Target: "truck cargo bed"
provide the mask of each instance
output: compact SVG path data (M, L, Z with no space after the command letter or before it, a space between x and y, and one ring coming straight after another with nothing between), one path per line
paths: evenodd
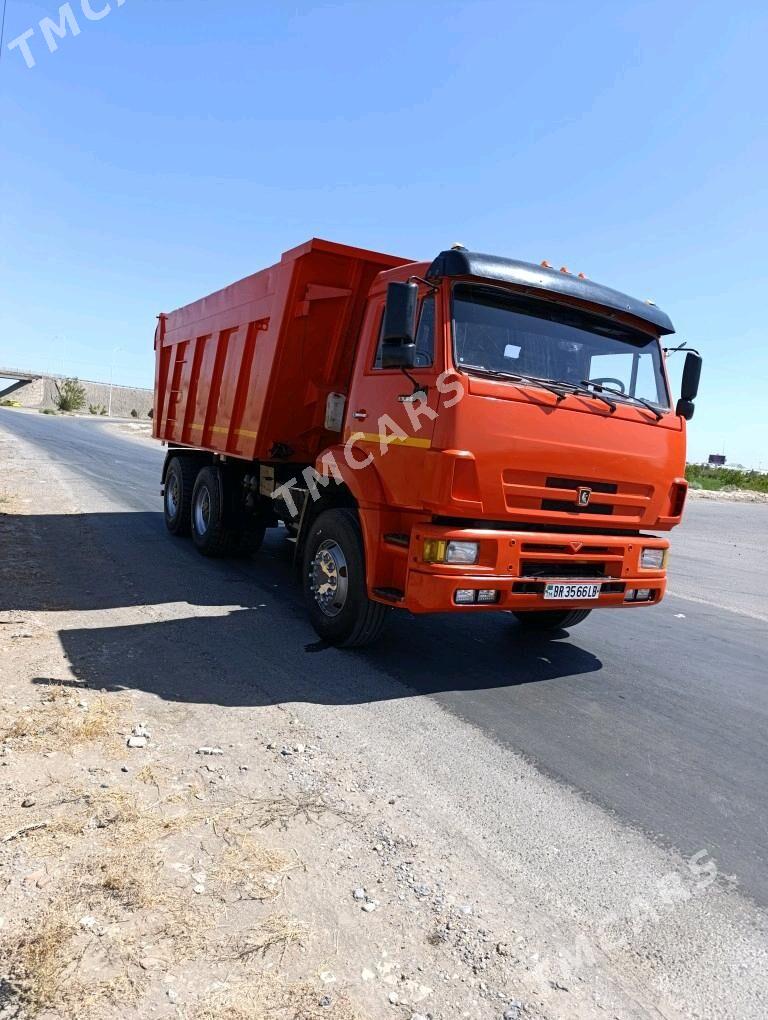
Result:
M171 313L160 315L155 338L156 368L153 429L156 439L251 460L281 459L309 463L333 438L323 425L328 393L347 392L358 335L370 286L378 273L410 262L406 259L315 239L285 253L278 263Z

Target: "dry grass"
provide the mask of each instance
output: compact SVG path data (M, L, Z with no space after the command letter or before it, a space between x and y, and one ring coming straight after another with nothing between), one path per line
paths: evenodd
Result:
M112 789L76 790L68 791L57 799L36 806L36 813L33 818L28 810L7 815L8 831L0 830L0 842L4 842L11 833L28 829L21 837L32 844L36 852L43 854L58 853L75 845L81 837L91 833L97 834L100 830L131 829L137 837L158 823L158 819L131 793L116 788Z
M252 800L242 807L240 814L241 823L248 828L266 828L276 825L285 832L292 822L298 819L303 819L305 823L317 823L324 814L331 814L348 821L348 815L330 805L321 794L303 792L295 797L284 795L277 797Z
M284 831L296 820L314 824L333 809L319 795L279 796L212 808L193 799L194 792L162 791L169 770L148 763L135 773L133 786L75 787L52 783L36 792L37 804L2 814L0 850L14 856L58 859L54 879L56 893L43 907L42 898L31 902L32 912L26 921L3 930L0 945L0 1014L28 1018L48 1013L90 1020L111 1019L137 1002L149 981L138 960L154 954L169 966L184 961L226 962L234 976L247 973L249 981L194 1013L195 1020L311 1020L315 1017L354 1020L357 1016L335 996L333 1010L317 1005L324 992L306 984L290 984L274 976L252 981L257 959L270 955L280 958L309 937L305 924L277 913L251 927L222 933L222 923L233 900L273 901L281 892L284 875L302 865L295 852L263 846L255 832L275 825ZM56 684L46 690L39 704L7 721L0 719L0 740L19 751L61 750L93 742L116 747L122 699L85 695L82 690ZM165 868L177 846L189 860L190 843L208 857L206 895L194 895L190 880Z
M33 815L29 809L9 813L3 820L4 829L0 829L0 845L13 834L32 844L36 852L43 854L57 853L75 846L82 837L90 836L98 842L113 841L118 834L126 847L137 843L152 844L182 830L189 830L207 819L202 811L167 813L171 798L156 800L150 804L141 795L115 787L106 789L77 789L64 792L57 799L37 804Z
M77 919L80 907L76 900L68 894L62 894L32 921L28 921L23 931L14 937L8 935L0 946L0 1005L8 1005L12 1011L9 1015L32 1017L51 1008L60 1016L101 1016L114 1015L114 1006L119 1002L125 1003L136 998L140 990L140 982L125 966L113 965L109 976L89 972L84 963L93 945L94 935L84 930Z
M127 911L139 911L162 903L167 899L162 882L163 860L152 848L141 844L131 846L108 849L83 861L80 888L83 894L88 897L88 905L92 912L97 907L106 915L112 905Z
M73 961L69 951L72 941L78 933L77 925L62 901L50 907L16 942L7 940L0 949L0 961L3 975L0 979L0 1002L15 1000L26 1007L32 1014L55 1003L57 994L65 986L67 974L73 967Z
M282 956L290 946L302 943L310 934L306 926L285 915L272 915L264 920L258 927L237 934L231 942L235 960L247 961L256 956L264 956L271 948L279 948Z
M238 898L265 901L274 899L279 895L282 876L300 866L301 862L296 853L265 847L248 834L240 834L229 829L224 835L226 846L210 854L211 860L208 871L220 896L225 899L233 891Z
M123 705L119 700L102 695L94 698L83 698L83 692L63 685L48 687L39 705L29 708L16 718L0 723L0 742L6 742L16 749L23 751L38 751L67 748L97 741L109 742L108 738L115 738L112 742L117 744L116 735L119 711ZM87 708L80 707L80 700L86 700Z
M265 975L242 982L214 995L199 1005L190 1015L190 1020L365 1020L363 1014L353 1008L344 995L335 992L330 994L331 1006L321 1005L321 1000L328 991L309 982L288 982L275 975Z

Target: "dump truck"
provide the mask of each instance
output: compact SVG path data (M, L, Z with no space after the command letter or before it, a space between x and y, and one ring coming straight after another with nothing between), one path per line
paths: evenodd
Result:
M474 252L456 244L430 261L417 261L316 239L284 253L278 263L157 319L153 432L167 447L161 486L166 527L173 536L189 536L204 556L246 556L257 552L268 528L286 528L314 630L327 643L351 648L375 641L391 613L508 613L524 627L552 633L576 625L594 609L635 609L657 605L664 596L669 542L662 535L680 522L686 497L685 464L686 422L693 414L701 367L699 352L686 352L679 399L673 404L661 340L674 331L670 318L657 307L563 269Z

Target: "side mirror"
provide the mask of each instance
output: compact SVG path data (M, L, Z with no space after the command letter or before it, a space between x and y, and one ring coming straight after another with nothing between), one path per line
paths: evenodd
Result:
M415 339L418 287L416 283L399 283L395 282L388 285L382 336L382 368L414 368L416 357L416 344Z
M686 356L681 383L680 397L675 412L689 421L693 416L694 408L693 402L698 394L702 365L702 358L697 352L689 351Z

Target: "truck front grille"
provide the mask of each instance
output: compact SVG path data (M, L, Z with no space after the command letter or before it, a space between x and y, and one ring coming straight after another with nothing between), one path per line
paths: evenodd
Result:
M642 521L649 507L653 494L653 487L649 485L600 479L564 477L507 468L501 475L506 507L510 513L523 512L528 519L537 518L545 519L557 514L567 520L577 517L581 520L613 518L612 526L628 525ZM579 492L582 488L590 491L587 505L579 505Z

